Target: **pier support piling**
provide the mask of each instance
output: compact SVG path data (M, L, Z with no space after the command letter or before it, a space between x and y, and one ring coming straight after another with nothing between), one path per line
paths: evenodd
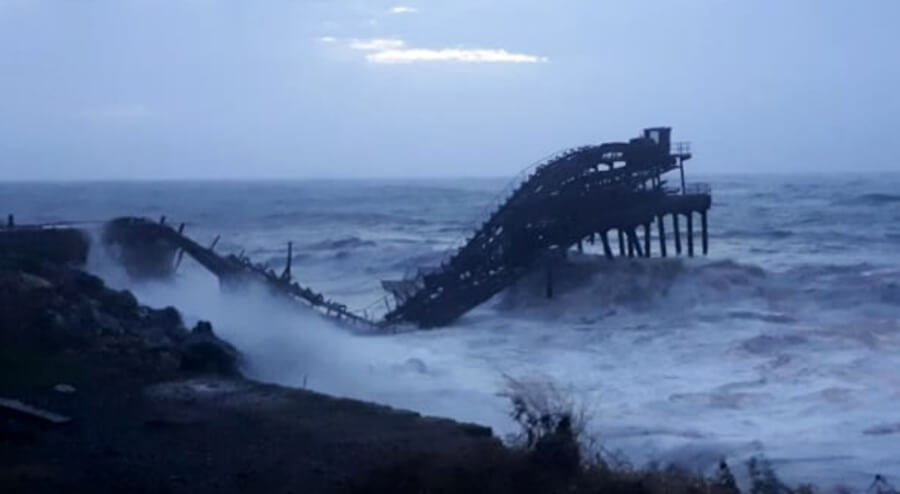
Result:
M282 272L281 278L285 280L290 280L292 276L292 248L293 242L289 240L288 245L288 250L285 270Z
M682 247L680 234L679 221L679 217L677 213L673 213L672 216L673 228L675 243L676 255L682 255Z
M174 270L177 271L183 259L185 253L184 249L178 249L176 260L174 266ZM185 223L181 223L178 228L177 233L182 236L184 231Z
M14 216L13 214L9 214L7 218L7 228L11 229L15 227L15 221Z
M618 227L617 232L618 230L619 252L620 256L624 257L626 254L625 235L622 229Z
M702 251L704 256L708 255L708 230L707 215L707 211L702 211L701 214L702 243Z
M614 255L609 242L608 235L608 231L604 231L600 236L601 241L603 246L605 256L610 260L614 260Z
M694 257L693 231L693 213L688 211L687 215L687 239L688 253L689 257Z
M629 257L634 257L635 255L638 257L644 257L643 250L641 247L641 243L638 237L637 233L635 229L628 230L629 250Z
M650 223L644 223L644 257L651 258L651 227Z
M665 233L664 216L658 216L657 221L659 241L660 251L663 258L667 257L667 247L665 237Z

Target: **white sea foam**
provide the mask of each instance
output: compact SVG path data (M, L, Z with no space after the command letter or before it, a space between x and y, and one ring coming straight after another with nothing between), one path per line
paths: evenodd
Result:
M542 275L533 274L447 329L376 336L354 333L310 313L273 300L262 293L220 294L210 276L188 267L174 286L155 284L133 285L141 299L156 305L177 305L191 317L211 318L217 330L249 356L248 374L259 379L410 408L426 413L489 424L502 433L513 431L500 392L503 375L542 377L569 387L591 409L592 425L610 448L619 449L635 461L675 462L696 469L712 468L722 457L737 461L759 453L772 458L784 478L832 483L851 480L860 486L877 473L900 471L900 454L892 412L900 396L900 322L895 318L871 318L854 310L834 310L816 303L790 310L809 288L822 277L841 276L832 272L775 274L739 263L672 260L607 261L596 256L574 256L556 270L556 298L544 299ZM855 270L831 290L847 291Z

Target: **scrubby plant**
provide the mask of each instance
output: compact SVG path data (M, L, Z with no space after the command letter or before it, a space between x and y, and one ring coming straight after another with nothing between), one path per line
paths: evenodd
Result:
M720 462L715 476L712 481L713 486L720 494L740 494L740 490L727 462L723 458Z
M586 407L571 390L558 386L550 380L524 380L505 376L505 386L501 395L510 401L509 415L519 426L519 431L510 438L511 449L495 443L461 451L450 451L429 456L420 456L375 472L356 492L392 492L396 494L479 492L494 494L533 494L556 493L581 494L740 494L741 490L728 464L723 459L712 476L669 465L634 468L621 456L606 452L595 435L589 433ZM750 494L815 494L809 486L790 489L777 478L769 461L763 458L753 458L747 464ZM873 494L896 494L885 492L877 492Z
M582 466L582 443L579 439L585 434L587 416L584 410L573 398L574 394L557 386L551 380L521 380L506 376L506 386L501 395L507 398L510 403L509 416L520 426L520 431L512 436L510 442L528 452L531 460L537 465L552 472L577 472Z
M519 426L521 430L510 438L513 444L529 449L535 448L542 438L555 434L570 434L574 440L584 434L588 418L584 407L575 400L573 392L561 388L549 379L539 380L535 379L531 380L518 379L505 375L505 387L499 394L510 401L509 415Z
M750 482L750 494L791 494L792 492L777 476L769 460L763 457L752 457L747 462L748 475Z

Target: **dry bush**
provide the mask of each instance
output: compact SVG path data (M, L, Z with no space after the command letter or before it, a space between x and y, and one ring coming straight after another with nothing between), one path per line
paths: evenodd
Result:
M510 438L511 444L533 450L541 439L558 432L561 427L569 430L575 439L585 436L588 419L585 406L576 400L572 391L560 387L548 379L517 379L507 375L505 379L505 388L498 394L510 401L509 415L520 427L520 431Z
M606 451L597 437L589 432L589 415L586 407L571 390L559 386L548 380L523 380L505 376L505 387L501 395L510 401L510 416L520 427L520 431L509 439L510 448L494 443L418 456L378 469L351 490L358 493L391 492L395 494L472 492L502 494L540 494L545 493L598 494L741 494L740 490L728 464L722 461L712 477L671 466L635 468L622 456ZM747 462L749 485L748 494L815 494L809 485L791 489L778 479L769 461L763 458L754 458ZM879 492L875 494L895 494L895 492Z

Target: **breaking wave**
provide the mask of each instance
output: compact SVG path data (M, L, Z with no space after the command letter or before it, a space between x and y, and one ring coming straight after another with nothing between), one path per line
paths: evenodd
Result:
M530 274L500 295L496 308L505 311L526 311L538 307L558 307L568 314L605 314L612 310L627 309L638 311L646 311L658 308L685 310L700 305L709 305L711 301L739 297L763 297L768 287L766 271L757 266L728 261L707 262L678 259L648 259L632 260L618 259L611 262L600 256L571 256L567 261L553 268L554 303L547 304L546 295L546 273L538 271Z
M572 255L569 259L553 268L553 300L547 300L547 273L542 271L533 272L496 297L493 307L499 311L526 317L543 317L595 321L622 311L658 315L700 312L707 318L760 321L772 324L787 324L797 321L797 310L826 310L864 305L900 306L900 272L880 270L867 264L845 265L809 265L783 271L767 271L760 266L728 260L710 261L699 259L618 259L612 262L595 255Z
M349 236L336 239L330 239L310 244L306 246L306 249L315 250L333 250L338 249L342 250L349 249L353 249L369 247L375 247L377 243L371 240L364 240L355 236Z

